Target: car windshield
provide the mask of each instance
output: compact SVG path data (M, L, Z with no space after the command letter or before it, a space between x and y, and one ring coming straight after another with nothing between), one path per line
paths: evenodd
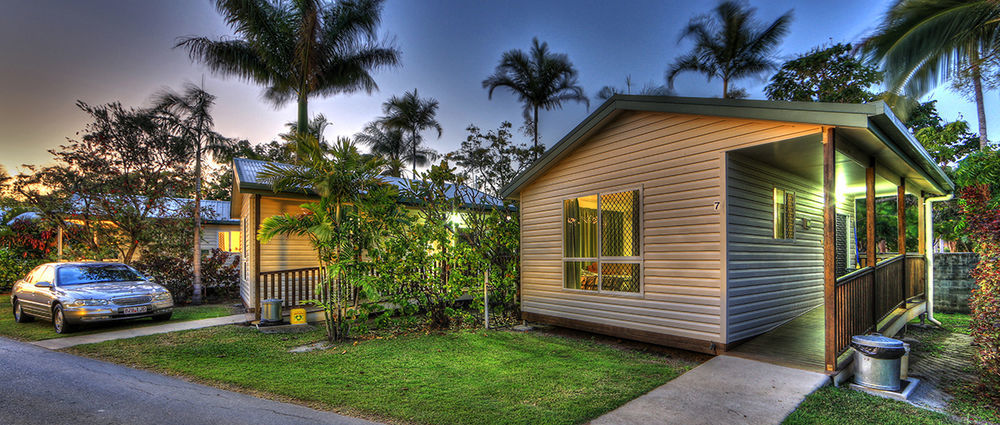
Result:
M87 284L107 282L130 281L144 280L143 276L130 267L122 264L95 264L93 265L84 265L64 266L58 267L58 285L62 286Z

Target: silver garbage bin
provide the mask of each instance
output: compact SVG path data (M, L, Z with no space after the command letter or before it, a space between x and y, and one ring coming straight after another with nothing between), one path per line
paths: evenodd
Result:
M855 349L854 366L854 382L859 385L880 390L898 391L900 387L901 358L906 352L902 341L878 335L859 335L852 337L851 346Z
M266 299L261 302L261 316L260 325L274 325L282 323L282 307L283 299Z

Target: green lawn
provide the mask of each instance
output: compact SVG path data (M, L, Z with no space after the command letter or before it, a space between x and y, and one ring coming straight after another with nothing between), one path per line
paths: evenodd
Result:
M914 425L959 424L947 416L942 414L918 408L906 403L874 396L858 391L827 386L809 395L803 402L783 423L787 425L824 425L867 425L871 424L890 425Z
M439 424L576 424L603 414L693 368L697 362L676 357L619 348L588 340L537 333L518 333L502 331L461 331L408 335L393 338L373 339L302 354L289 354L288 349L324 339L320 330L302 334L262 334L248 327L227 326L143 337L75 347L71 352L186 377L232 389L266 394L348 414L381 420Z
M96 324L81 328L76 332L61 335L54 332L52 328L51 322L38 320L32 322L19 324L14 322L12 308L9 294L2 294L0 298L0 336L26 341L36 341L46 339L88 334L111 330L123 329L161 324L150 319L140 319L102 324ZM185 321L224 316L231 314L228 306L222 305L202 305L176 308L170 321Z

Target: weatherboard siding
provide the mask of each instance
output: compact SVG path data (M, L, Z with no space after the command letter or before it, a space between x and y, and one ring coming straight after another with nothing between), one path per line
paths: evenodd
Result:
M735 342L767 331L800 315L823 303L823 200L821 183L784 172L773 167L731 152L728 156L727 180L728 250L727 302L728 342ZM796 193L795 239L777 240L773 238L773 191L775 187ZM844 201L838 208L838 213L853 217L853 209L850 202ZM849 225L848 234L841 236L854 240ZM808 229L804 228L802 219L808 220Z
M722 201L722 169L725 150L788 139L818 132L818 126L652 112L626 112L617 117L521 190L522 308L524 312L714 342L724 342L723 315L723 238L721 232L725 205L716 210L715 201ZM642 187L642 209L643 294L636 296L617 296L566 291L562 287L562 201L567 198L636 187Z
M262 272L275 271L313 267L318 267L318 260L315 250L307 237L296 235L278 235L266 243L262 243L260 251L261 252L260 265ZM299 206L308 201L300 199L287 199L268 197L261 197L261 211L262 221L269 217L287 214L295 215L305 211Z

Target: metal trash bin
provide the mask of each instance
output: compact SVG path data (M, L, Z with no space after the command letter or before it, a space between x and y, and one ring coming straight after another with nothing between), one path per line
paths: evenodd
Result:
M266 299L261 301L261 314L260 325L274 325L282 323L282 307L283 299Z
M880 390L898 391L900 387L901 358L906 352L902 341L878 335L858 335L852 337L851 346L855 349L854 366L854 382L859 385Z

